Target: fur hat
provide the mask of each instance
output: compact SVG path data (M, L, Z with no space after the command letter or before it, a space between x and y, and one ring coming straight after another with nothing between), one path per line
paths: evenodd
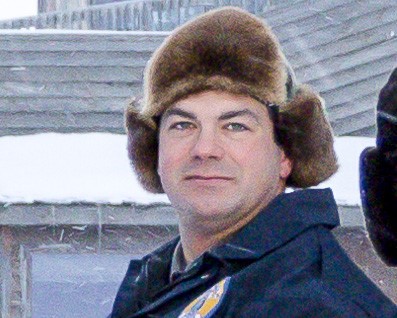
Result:
M175 102L189 95L207 90L217 90L250 96L264 103L276 104L280 106L276 129L277 140L294 163L292 172L287 181L287 186L298 187L307 187L316 185L331 176L337 169L336 157L333 146L333 136L331 127L325 116L321 98L307 86L297 86L291 69L274 34L264 21L241 9L233 7L224 7L206 13L175 29L172 33L154 53L146 66L144 77L144 93L143 104L140 111L136 101L131 102L126 111L126 125L129 157L143 187L152 193L164 193L157 171L158 150L157 137L158 132L157 119Z

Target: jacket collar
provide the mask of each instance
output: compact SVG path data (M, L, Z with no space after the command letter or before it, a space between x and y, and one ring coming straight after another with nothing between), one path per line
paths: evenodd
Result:
M202 265L207 263L210 258L217 259L222 262L230 260L253 260L259 258L291 240L311 227L323 226L331 229L340 224L336 205L331 189L322 190L302 190L287 194L283 193L278 196L250 222L231 237L228 242L202 254L197 261L189 276L199 272ZM203 283L199 280L193 280L192 284L186 286L176 292L170 294L165 298L158 298L159 293L169 288L169 279L172 255L180 239L179 236L144 258L140 276L138 280L143 288L138 293L138 301L142 301L141 307L150 304L145 310L149 310L161 304L169 297L175 297L198 284ZM153 303L154 298L159 299Z
M323 226L330 229L334 228L340 224L337 206L331 189L312 189L298 190L291 193L282 193L272 200L268 206L264 209L252 220L240 230L230 237L227 243L215 247L205 253L222 260L255 259L259 258L291 240L308 229L317 226ZM158 272L156 276L163 277L165 273L160 274L159 267L170 269L172 256L177 245L180 240L179 236L160 248L149 256L154 263L158 263L154 272ZM154 261L154 257L159 262Z
M256 259L288 242L303 232L312 227L319 226L323 226L331 229L339 225L339 217L336 203L333 196L332 189L310 189L300 190L290 193L283 193L279 195L249 223L237 232L224 244L211 249L209 253L216 258L224 260L251 259Z

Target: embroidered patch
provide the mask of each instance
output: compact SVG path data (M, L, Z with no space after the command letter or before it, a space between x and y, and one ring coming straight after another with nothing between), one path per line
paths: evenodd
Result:
M212 317L213 313L216 311L225 295L230 281L230 277L226 277L226 278L219 282L215 285L202 294L187 306L179 316L178 318L207 318Z

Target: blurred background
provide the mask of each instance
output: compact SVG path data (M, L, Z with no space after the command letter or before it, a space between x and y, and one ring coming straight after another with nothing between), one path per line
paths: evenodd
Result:
M176 217L165 195L153 195L142 189L128 162L123 117L124 109L130 98L141 98L144 67L153 52L174 28L198 15L214 8L229 5L239 6L266 20L278 37L285 53L296 73L298 81L312 85L323 97L330 122L336 135L336 146L341 168L337 175L318 187L332 187L336 198L342 223L334 232L346 251L367 275L390 297L397 303L396 269L386 267L375 254L366 232L361 209L358 185L358 156L365 147L373 145L376 130L374 110L379 92L397 62L397 5L395 1L325 0L140 0L125 1L104 0L0 0L0 318L36 317L105 317L110 311L118 287L131 260L133 265L140 257L178 234Z

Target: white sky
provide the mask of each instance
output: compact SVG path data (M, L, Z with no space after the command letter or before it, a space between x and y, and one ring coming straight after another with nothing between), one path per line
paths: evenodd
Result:
M8 136L0 137L0 202L9 203L30 203L37 201L52 203L88 202L119 204L123 202L147 203L160 202L170 203L166 195L156 195L146 192L140 185L129 163L126 150L126 136L106 133L66 134L47 133L43 134L20 136ZM320 185L321 188L328 187L332 188L338 204L355 205L360 205L358 163L359 155L364 148L375 144L374 138L356 137L341 137L336 139L335 146L339 160L340 168L337 174L328 181Z
M22 17L32 16L37 15L38 4L38 0L0 0L0 20L5 20Z

